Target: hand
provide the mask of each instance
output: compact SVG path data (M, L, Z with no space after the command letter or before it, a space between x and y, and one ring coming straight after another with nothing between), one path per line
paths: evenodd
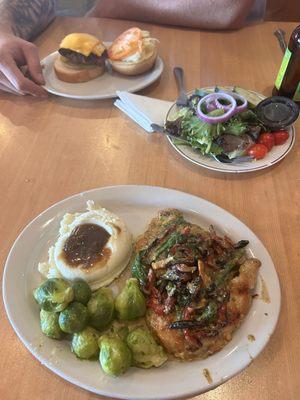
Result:
M0 33L0 89L17 94L23 95L28 94L39 97L46 97L47 93L40 85L45 84L40 63L37 47L32 43L26 41L11 34L4 33ZM27 66L28 71L30 78L24 76L24 75L20 69L21 66Z

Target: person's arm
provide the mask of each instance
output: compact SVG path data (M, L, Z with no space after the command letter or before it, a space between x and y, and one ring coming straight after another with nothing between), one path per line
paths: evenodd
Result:
M55 8L56 0L0 0L0 13L1 17L0 24L0 31L5 31L16 35L24 39L29 40L41 32L55 16Z
M93 10L89 15L97 17L124 19L154 23L183 26L195 28L208 29L233 29L241 27L255 0L141 0L126 0L126 7L124 7L124 0L100 0Z
M46 91L40 86L44 81L37 48L34 44L27 41L33 38L43 30L55 16L55 6L56 0L0 0L0 89L20 94L31 94L37 96L46 96ZM31 79L25 77L18 67L27 65Z

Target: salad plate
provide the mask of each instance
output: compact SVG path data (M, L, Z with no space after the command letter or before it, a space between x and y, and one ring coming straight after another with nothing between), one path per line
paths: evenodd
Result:
M184 143L180 143L175 138L167 137L169 142L176 152L177 152L184 158L190 162L204 168L214 171L228 173L244 173L258 171L272 166L282 160L291 150L295 142L295 129L293 125L288 128L289 138L284 144L278 146L274 146L266 155L264 158L256 160L252 160L245 162L223 163L208 155L202 155L199 151ZM171 121L175 119L180 111L175 102L171 107L166 117L166 121ZM254 95L257 99L264 100L266 97L256 92L248 90L247 92L251 95ZM214 87L207 87L199 90L204 90L210 92L214 92ZM229 86L223 88L231 92L234 88ZM194 94L194 91L190 91L187 96Z
M163 70L163 60L158 56L155 65L151 70L140 75L132 76L125 76L113 71L107 70L102 76L84 83L69 83L61 81L57 78L53 68L53 64L58 54L57 51L45 57L42 61L45 83L44 87L48 92L59 96L76 99L89 100L113 98L117 97L116 91L136 92L150 85L159 78ZM106 43L104 44L108 47L111 43Z
M11 249L6 262L3 279L3 298L8 317L13 328L27 349L46 367L64 379L80 387L100 395L123 399L158 400L191 397L211 389L226 381L244 369L264 348L275 328L280 310L280 286L273 262L265 247L253 232L238 219L223 209L203 199L178 191L157 187L131 185L100 188L78 194L60 201L37 216L21 233ZM52 341L40 332L38 307L33 298L32 291L42 280L37 268L38 262L44 258L50 243L56 238L61 218L65 213L83 210L88 200L92 200L123 218L134 237L143 232L151 219L161 209L170 207L180 209L187 220L199 224L205 228L213 224L216 230L236 240L243 239L249 240L248 250L250 255L259 259L262 263L251 309L240 327L235 333L232 340L222 350L206 359L189 362L169 361L160 368L143 369L131 368L123 375L115 379L104 374L98 362L84 361L78 360L70 351L68 341Z

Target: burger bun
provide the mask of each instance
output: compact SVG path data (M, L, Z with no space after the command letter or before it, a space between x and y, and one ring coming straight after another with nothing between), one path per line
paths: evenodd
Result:
M113 70L121 74L126 75L132 76L141 74L150 70L154 65L157 58L157 51L155 47L149 56L147 53L147 57L142 59L142 60L135 62L117 61L109 59L109 61L111 65Z
M65 82L72 83L81 83L89 81L98 77L104 74L105 70L105 65L89 65L76 65L71 63L67 61L63 61L61 56L59 56L55 59L53 67L56 75L60 80Z

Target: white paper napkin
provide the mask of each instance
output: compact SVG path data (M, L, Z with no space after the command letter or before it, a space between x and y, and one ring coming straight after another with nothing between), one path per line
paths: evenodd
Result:
M119 98L115 101L114 105L122 111L145 130L148 132L152 132L154 131L151 127L151 123L155 123L159 125L164 125L166 115L173 103L168 101L165 101L144 96L138 95L123 91L116 91Z

